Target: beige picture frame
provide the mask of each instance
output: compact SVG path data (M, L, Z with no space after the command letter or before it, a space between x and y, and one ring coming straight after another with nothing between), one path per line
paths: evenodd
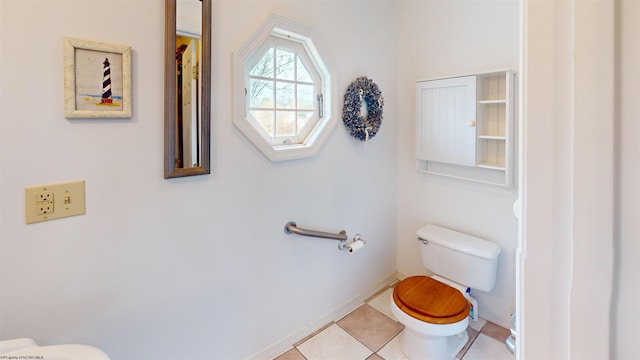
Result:
M82 118L86 119L105 118L130 118L132 114L131 63L131 48L127 46L87 40L64 37L64 72L65 118Z

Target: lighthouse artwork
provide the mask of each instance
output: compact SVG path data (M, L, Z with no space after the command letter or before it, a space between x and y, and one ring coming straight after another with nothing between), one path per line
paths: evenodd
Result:
M122 54L108 53L98 51L82 49L76 50L76 105L78 110L122 111L122 95L123 91L122 76Z
M64 84L65 94L64 105L66 118L92 119L99 118L130 118L132 114L131 65L131 48L127 46L74 38L64 38Z

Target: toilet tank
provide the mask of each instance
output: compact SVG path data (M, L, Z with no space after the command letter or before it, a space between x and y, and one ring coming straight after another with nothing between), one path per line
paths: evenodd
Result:
M491 291L495 283L498 259L501 249L498 245L489 241L473 236L432 224L427 224L417 230L416 234L421 242L421 250L424 267L436 274L468 287L486 292Z

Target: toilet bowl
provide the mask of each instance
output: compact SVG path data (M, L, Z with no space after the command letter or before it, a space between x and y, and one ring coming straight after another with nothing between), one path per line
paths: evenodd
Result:
M426 276L412 276L398 283L394 289L391 305L392 312L398 321L404 324L405 328L400 337L400 345L402 350L409 359L453 359L464 346L468 340L466 329L469 323L470 303L460 291L448 285Z
M467 328L471 306L467 289L470 286L481 291L490 291L495 283L498 256L500 252L500 247L486 240L435 225L429 224L417 230L417 234L421 244L421 251L424 266L436 274L432 277L424 276L411 276L401 281L395 286L391 303L391 310L396 319L406 327L400 335L400 348L407 357L412 360L432 359L443 360L453 360L468 340Z
M10 340L0 341L0 357L7 359L33 359L56 360L111 360L104 352L97 348L88 345L74 344L39 346L30 338L11 339Z

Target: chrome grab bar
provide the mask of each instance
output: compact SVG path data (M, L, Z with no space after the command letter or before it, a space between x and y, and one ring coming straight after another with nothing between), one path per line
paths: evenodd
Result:
M336 240L345 241L349 238L344 230L343 230L336 234L332 233L318 231L298 228L295 222L291 221L285 224L284 230L285 234L290 234L294 233L298 235L305 236L330 239Z

